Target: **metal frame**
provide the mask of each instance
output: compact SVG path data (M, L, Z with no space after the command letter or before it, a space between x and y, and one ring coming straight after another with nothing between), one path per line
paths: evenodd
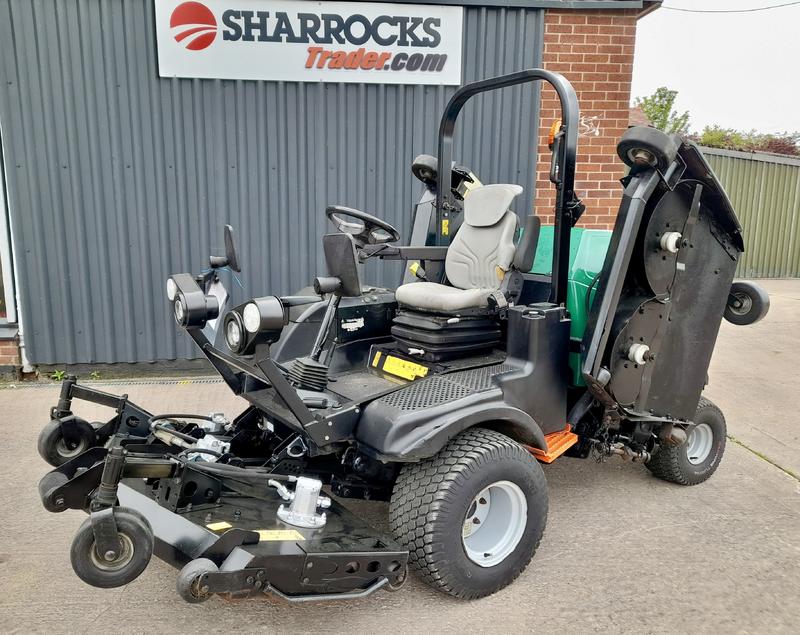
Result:
M626 189L623 205L618 214L617 224L608 253L615 255L607 274L607 284L598 308L594 311L596 326L589 339L582 365L582 373L587 385L594 388L596 393L604 394L604 383L600 379L602 356L610 336L610 328L620 297L625 277L634 248L645 207L649 199L661 181L661 177L657 171L653 170L632 177Z
M50 410L50 419L60 421L62 433L65 439L76 439L77 433L73 424L75 418L72 412L72 401L76 399L85 401L113 409L117 412L115 416L96 430L98 439L106 439L117 433L120 428L124 429L125 434L144 437L148 436L150 432L148 422L151 414L129 401L127 394L120 396L95 389L84 385L78 384L76 376L70 374L62 383L58 403Z
M452 165L453 139L456 121L463 107L470 98L481 93L531 82L545 81L555 89L561 105L563 136L554 149L554 162L551 167L551 180L555 183L557 190L555 213L554 246L550 301L556 304L566 304L569 260L570 230L577 219L573 214L575 169L577 157L577 139L580 116L577 96L574 89L567 79L559 74L541 69L529 69L468 84L458 89L450 99L441 118L438 139L438 166ZM448 183L443 180L451 175L440 168L438 173L436 199L437 228L441 228L451 209L455 208L453 196ZM440 231L436 231L437 244L444 244Z

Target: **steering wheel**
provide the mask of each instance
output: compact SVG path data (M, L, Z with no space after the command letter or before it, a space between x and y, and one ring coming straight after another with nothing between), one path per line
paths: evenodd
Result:
M384 244L398 241L400 237L399 231L391 225L380 219L365 212L344 206L333 205L326 208L326 216L340 232L351 235L359 246L370 244Z

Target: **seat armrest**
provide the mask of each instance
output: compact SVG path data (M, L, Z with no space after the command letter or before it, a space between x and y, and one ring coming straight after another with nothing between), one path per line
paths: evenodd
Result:
M382 244L383 245L367 245L362 248L362 252L368 257L376 257L389 260L412 260L435 261L445 261L447 253L447 246L398 246Z
M535 258L540 233L541 221L537 215L531 215L526 218L521 239L517 245L512 267L521 272L529 272L533 265Z

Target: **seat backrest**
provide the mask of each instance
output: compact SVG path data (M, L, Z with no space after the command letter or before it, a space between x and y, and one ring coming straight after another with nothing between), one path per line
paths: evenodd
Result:
M515 253L514 237L518 219L509 209L510 204L524 189L517 184L491 184L472 189L465 199L463 223L448 249L445 264L447 279L452 286L463 289L479 288L494 289L500 288L505 273L511 266Z

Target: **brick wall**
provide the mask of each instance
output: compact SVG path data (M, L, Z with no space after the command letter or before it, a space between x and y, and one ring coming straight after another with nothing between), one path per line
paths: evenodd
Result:
M596 137L583 128L578 140L578 160L576 176L576 192L587 208L578 225L585 227L612 228L617 213L621 191L619 180L626 170L616 154L616 143L628 126L631 82L636 28L636 10L604 11L568 11L552 10L545 13L543 68L563 74L574 85L578 96L582 118L597 129ZM551 122L561 117L559 102L553 89L548 86L542 90L539 166L535 209L545 223L552 223L556 192L548 177L551 154L546 144Z
M16 367L20 366L19 350L17 340L13 339L14 340L0 340L0 367L4 367L12 366Z

